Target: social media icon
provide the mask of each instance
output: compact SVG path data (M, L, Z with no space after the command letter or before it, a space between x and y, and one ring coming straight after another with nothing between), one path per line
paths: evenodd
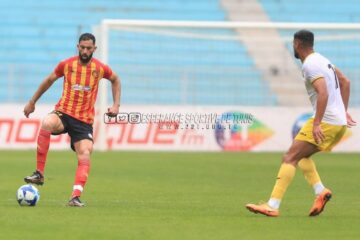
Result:
M133 113L129 113L129 123L133 124L137 124L141 123L141 115L140 113L132 112Z
M118 121L117 120L116 116L112 116L105 113L104 116L104 123L107 124L114 124Z
M117 123L128 123L129 119L129 117L127 113L118 113L117 116Z

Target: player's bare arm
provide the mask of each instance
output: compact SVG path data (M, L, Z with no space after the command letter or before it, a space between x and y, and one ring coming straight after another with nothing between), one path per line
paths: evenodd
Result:
M121 84L120 79L116 73L114 71L113 73L109 79L109 80L111 83L112 90L113 104L108 110L108 114L110 115L114 115L118 114L120 105L121 89Z
M313 129L313 134L314 138L317 143L321 143L325 138L320 125L326 109L328 98L328 93L326 84L325 79L322 77L312 82L314 88L317 93L317 97L316 112L314 120Z
M35 105L38 100L42 95L42 94L48 90L51 86L58 78L55 73L51 73L48 77L45 78L43 82L42 82L33 96L25 106L23 111L25 116L28 118L31 113L35 111Z
M351 115L347 112L348 107L350 92L350 82L348 78L337 68L335 70L339 81L340 89L341 94L342 98L345 108L346 111L347 125L349 128L356 125L356 122L352 119Z

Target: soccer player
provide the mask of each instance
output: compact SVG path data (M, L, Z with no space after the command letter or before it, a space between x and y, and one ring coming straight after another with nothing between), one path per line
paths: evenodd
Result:
M293 45L295 58L301 59L302 65L302 70L305 81L305 86L311 102L314 112L313 117L309 119L301 129L295 138L291 146L283 158L271 196L267 203L258 205L254 204L247 204L246 208L252 212L274 217L279 216L279 209L281 201L289 185L293 179L297 165L301 170L306 180L313 188L316 196L312 208L310 209L309 216L317 216L323 211L326 204L332 196L332 192L324 186L320 178L314 163L310 157L314 154L320 151L329 151L340 141L346 130L346 126L350 127L357 125L347 111L349 99L350 85L349 81L340 70L333 65L329 60L320 54L314 51L313 47L314 43L314 34L307 30L300 30L294 34Z
M99 81L103 78L108 79L111 83L112 88L113 104L108 110L108 114L113 115L119 113L121 87L119 78L116 73L112 71L110 67L102 63L98 60L92 57L96 48L94 35L89 33L85 33L80 36L77 47L79 52L78 56L74 56L60 62L52 73L44 79L31 99L26 105L24 109L24 116L29 117L30 113L34 112L36 103L43 93L47 91L57 79L63 77L64 79L62 96L55 106L55 110L50 113L43 119L37 141L37 160L36 171L31 175L24 178L24 182L40 185L44 184L44 172L47 155L49 148L50 136L66 133L71 137L71 149L76 152L78 163L72 194L68 206L83 207L84 205L80 200L81 194L87 181L90 168L90 157L93 147L93 136L94 106L98 90Z

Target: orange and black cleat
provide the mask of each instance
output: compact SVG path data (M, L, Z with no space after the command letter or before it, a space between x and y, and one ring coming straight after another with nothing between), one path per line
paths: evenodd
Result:
M327 202L331 199L332 195L332 193L329 189L325 189L323 192L316 197L313 205L310 211L309 216L316 216L320 214L324 209Z
M257 204L247 204L246 207L248 210L256 214L259 213L267 216L274 217L278 217L280 215L279 210L271 208L268 204L264 203L266 204L255 205Z

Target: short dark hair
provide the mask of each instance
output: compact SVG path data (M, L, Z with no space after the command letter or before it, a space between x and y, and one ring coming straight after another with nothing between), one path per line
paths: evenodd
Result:
M79 40L79 44L81 41L92 40L95 45L96 40L94 35L90 33L84 33L80 35Z
M307 47L313 47L314 45L314 35L311 31L304 29L297 31L294 35L294 39L297 39L301 41L302 46Z

